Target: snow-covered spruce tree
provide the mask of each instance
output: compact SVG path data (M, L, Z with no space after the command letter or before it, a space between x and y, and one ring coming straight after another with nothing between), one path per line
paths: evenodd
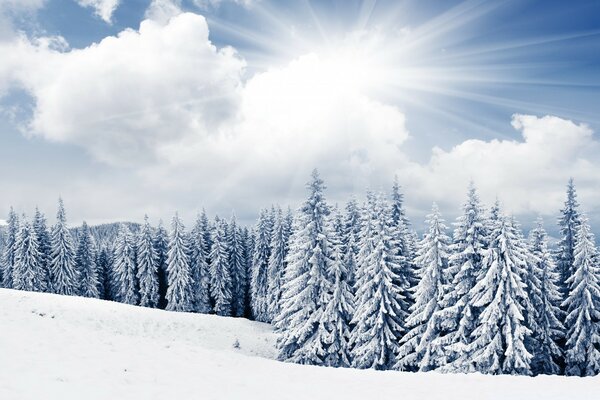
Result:
M574 272L567 282L570 287L569 293L563 305L567 309L567 313L565 326L567 326L565 352L565 374L573 376L590 376L600 374L600 270L598 250L595 246L595 239L585 216L582 216L576 233L574 255Z
M280 300L281 296L283 275L286 267L286 260L288 248L288 238L286 222L281 208L278 208L274 224L271 241L271 252L268 264L267 275L267 301L269 320L271 321L279 314Z
M113 278L112 265L112 250L106 245L102 245L98 250L96 257L96 263L99 280L98 290L102 299L113 300L115 299L115 282Z
M76 268L74 247L71 234L67 226L65 209L62 199L59 197L59 205L57 215L57 223L52 227L51 238L51 247L50 276L52 289L54 293L68 295L75 295L79 294L79 272Z
M442 370L448 372L468 372L473 371L473 362L467 355L467 350L472 341L471 333L475 327L478 316L478 310L473 305L471 290L482 273L482 260L485 252L487 237L486 221L484 217L484 212L474 185L471 183L468 192L467 200L463 207L463 213L457 220L450 252L448 272L449 290L445 295L441 304L442 308L435 314L439 322L441 331L440 336L433 340L433 346L440 348L433 350L437 354L443 354L443 359L432 361L441 366Z
M232 277L232 315L236 317L242 317L245 315L248 283L247 270L247 263L244 254L244 244L240 228L238 227L235 215L232 215L228 228L227 235L227 242L230 268Z
M217 217L215 220L215 226L212 249L210 256L211 261L210 268L210 284L211 294L215 302L214 311L217 315L228 316L232 315L232 279L229 262L229 256L227 236L227 226L225 222Z
M43 292L47 290L47 284L48 278L45 270L42 264L42 259L38 242L34 231L30 223L26 219L23 215L15 244L15 249L13 271L13 288L20 290Z
M250 285L252 314L257 321L266 322L270 322L268 310L268 266L271 249L270 245L271 239L271 229L269 213L266 209L262 209L255 230L256 234L254 246L252 266L252 272Z
M390 208L382 195L375 196L369 192L367 199L367 204L363 213L360 247L357 263L355 297L355 311L352 323L354 324L351 341L352 349L352 366L358 368L390 369L395 363L401 337L405 332L404 322L407 316L406 301L402 294L402 289L395 284L400 281L397 275L402 260L397 250L398 243L396 233L390 217Z
M247 285L245 303L246 307L245 308L244 317L251 319L252 317L251 294L250 284L252 277L252 270L254 247L255 236L253 230L244 227L242 231L243 251L243 257L245 261L246 267L246 279Z
M209 256L212 249L213 240L212 239L212 232L213 230L208 218L207 214L203 208L200 218L200 223L202 232L204 236L203 240L204 244L204 253L206 257L206 264L210 266L210 260Z
M136 250L133 236L129 228L126 224L121 224L116 238L113 259L113 278L115 281L116 295L115 300L123 303L135 305L139 304L139 284L137 278L136 263L135 254Z
M478 316L477 326L472 333L473 341L467 350L468 357L472 358L473 368L479 372L489 374L512 374L527 375L531 374L530 363L532 356L526 347L527 336L532 333L525 323L523 313L525 309L524 304L529 301L526 286L522 280L523 271L527 269L528 254L523 252L522 246L518 243L519 239L507 218L502 216L491 232L489 247L485 254L483 261L484 274L471 291L472 295L473 305L481 310Z
M164 227L162 219L160 220L154 236L154 248L157 259L159 290L159 299L158 308L165 309L167 305L166 295L168 286L167 271L168 245L169 240L167 231Z
M398 281L394 283L400 289L405 302L409 308L414 304L413 291L418 282L418 275L416 266L414 260L417 247L416 240L410 229L410 222L406 215L404 208L404 198L402 193L396 176L392 187L390 221L396 238L397 246L396 246L399 257L399 265L396 273Z
M436 204L434 203L431 214L427 216L428 230L421 242L419 251L415 261L421 272L421 279L416 288L415 303L411 309L411 313L406 322L409 332L402 338L398 356L398 361L395 368L402 370L414 370L427 371L435 369L440 366L438 362L444 356L433 352L441 350L432 346L432 341L439 336L439 325L436 319L436 313L441 307L441 303L448 286L447 277L450 238L446 234L446 227Z
M48 230L45 216L41 213L36 206L36 209L33 221L33 228L39 248L40 256L40 260L46 281L46 291L52 292L51 288L49 267L51 255L50 233Z
M167 262L167 267L168 287L166 295L167 305L166 309L170 311L191 312L194 310L195 293L194 292L195 286L190 265L189 255L190 253L188 239L185 232L185 228L177 213L172 221Z
M576 244L576 235L578 231L581 220L575 187L572 177L567 184L567 198L561 211L561 215L558 221L560 229L561 237L558 244L557 261L558 270L560 274L560 287L564 299L569 291L569 285L566 281L574 274L574 251Z
M7 222L7 229L4 238L4 244L1 262L2 286L6 288L13 288L13 268L15 261L15 245L19 229L19 223L17 214L11 206Z
M348 282L353 292L354 292L355 281L356 261L359 251L358 244L360 240L361 219L361 215L357 200L353 197L346 205L344 219L344 232L342 237L344 248L344 262L348 270Z
M324 196L325 184L315 169L311 180L307 185L309 197L296 213L292 235L290 241L281 300L280 312L275 321L276 330L279 334L277 345L280 360L304 364L323 365L328 331L322 322L322 315L331 298L329 291L331 286L328 277L332 262L331 234L327 219L330 211Z
M146 214L142 227L137 239L137 255L136 259L137 265L137 279L139 283L139 288L140 298L139 305L146 307L155 308L158 306L159 298L158 263L158 258L154 246L154 236Z
M324 341L326 346L323 361L323 365L335 367L351 367L350 351L351 323L354 310L354 301L351 288L348 283L348 271L343 253L342 232L343 225L341 213L337 212L334 216L334 227L331 231L332 262L329 272L331 285L330 292L330 300L326 306L321 319L322 324L327 332Z
M207 262L208 257L205 251L205 234L204 230L206 226L200 216L198 216L190 237L191 255L190 260L193 280L195 288L194 291L195 296L194 305L194 310L197 312L207 314L212 311L212 305L210 295L210 271Z
M562 313L560 309L561 295L558 284L559 278L556 265L547 245L547 234L543 227L543 220L539 218L536 226L530 233L530 252L533 257L531 261L533 268L533 279L530 279L528 288L531 302L535 311L536 329L533 329L534 344L530 347L533 354L531 365L533 374L559 374L562 361L562 352L557 342L563 337Z
M79 273L79 293L81 296L95 298L100 298L100 293L98 289L99 285L99 280L96 262L96 254L95 245L88 226L84 220L79 236L79 240L76 251L75 260L77 269Z

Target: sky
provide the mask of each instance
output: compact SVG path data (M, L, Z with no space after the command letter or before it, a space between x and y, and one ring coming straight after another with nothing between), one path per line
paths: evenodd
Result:
M470 180L474 181L486 205L498 198L507 213L517 215L526 229L539 214L544 217L551 232L556 230L555 223L569 177L574 177L582 208L599 231L600 223L600 2L593 0L565 1L416 1L120 0L0 0L0 179L2 186L0 213L6 215L10 206L31 215L36 205L53 217L58 196L63 196L71 224L142 220L146 212L154 222L169 219L176 210L190 223L200 209L229 218L233 209L240 221L250 225L260 209L275 203L297 207L305 195L305 184L313 168L318 168L328 187L327 199L341 205L353 195L361 199L366 190L389 190L395 175L402 186L409 216L418 229L434 200L451 222L458 214Z

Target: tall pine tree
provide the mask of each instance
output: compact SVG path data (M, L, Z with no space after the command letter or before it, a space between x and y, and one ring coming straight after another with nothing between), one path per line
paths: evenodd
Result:
M532 257L533 271L533 279L530 279L529 292L535 315L536 327L533 331L534 342L533 346L532 373L537 374L559 374L562 361L562 351L557 343L562 339L564 328L561 322L562 318L560 309L561 295L559 288L559 276L556 265L547 245L547 234L543 227L543 221L539 218L536 226L530 233L530 250Z
M277 344L280 359L297 363L319 365L323 364L328 332L322 321L324 311L330 301L328 276L332 262L331 234L327 219L330 211L324 196L325 184L315 169L308 185L309 197L297 212L287 258L288 266L285 272L280 311L275 322L276 329L279 333Z
M202 217L199 215L192 230L190 239L191 251L190 263L195 288L194 291L195 295L194 308L196 312L207 314L212 311L212 307L210 293L210 271L207 263L208 255L205 253L206 249L205 241L206 237L204 230L208 225L204 223Z
M47 290L47 285L48 277L42 263L42 257L36 235L30 223L26 220L25 216L23 216L15 244L14 267L12 271L13 275L13 288L20 290L43 292Z
M557 262L558 269L560 274L560 279L561 291L564 297L568 294L570 286L567 282L574 273L574 253L576 245L576 235L579 229L581 223L581 219L579 211L579 205L577 201L577 196L573 179L571 178L567 185L567 198L561 211L561 215L558 222L560 228L561 238L558 245Z
M225 222L217 217L215 221L215 228L212 248L210 256L211 261L210 268L210 283L211 293L215 303L214 310L217 315L226 316L230 316L232 312L232 291L233 287L229 261L229 257L227 235L227 227Z
M40 256L40 262L44 271L43 273L46 280L46 291L52 292L51 287L49 267L51 254L50 233L48 230L45 216L41 213L36 206L36 209L33 221L33 229L39 246Z
M1 264L0 264L2 276L2 286L6 288L13 288L13 268L15 261L16 242L19 229L19 223L17 214L11 206L7 222L8 226L4 238L4 245L2 255Z
M154 236L146 214L144 222L137 239L137 279L139 283L140 300L139 304L144 307L157 308L159 301L158 259L154 245Z
M586 218L582 217L576 232L573 265L573 275L566 281L570 288L568 296L564 302L567 313L565 326L567 327L565 352L565 374L573 376L591 376L600 373L600 269L598 251L595 245L595 239Z
M427 217L428 229L421 243L416 262L421 271L421 279L416 289L416 303L412 306L411 313L406 323L410 330L402 338L398 356L398 361L395 367L399 369L427 371L435 369L440 366L439 361L442 355L434 352L440 350L432 345L433 340L439 337L439 325L435 315L440 310L443 297L446 292L448 284L447 277L450 238L446 234L446 227L436 204L434 203L431 214Z
M248 287L247 266L246 260L244 257L244 244L241 231L237 223L235 215L232 215L228 228L227 235L227 242L229 253L229 265L231 270L232 286L232 314L236 317L243 317L246 310L247 288Z
M119 230L116 240L113 259L113 279L115 280L116 296L116 300L123 303L135 305L139 304L139 285L137 277L135 254L135 245L133 236L129 228L126 224L121 224Z
M66 218L66 214L63 201L59 197L59 205L57 215L57 221L52 230L51 237L51 252L50 271L51 285L54 293L68 295L75 295L79 294L79 273L76 268L74 247L70 231L67 226Z
M185 228L177 213L173 218L171 228L167 264L168 289L166 294L167 304L166 309L170 311L191 312L194 310L195 288L189 257L190 253L188 239L185 232Z
M100 298L99 287L99 280L96 262L95 245L88 226L84 220L79 236L79 242L77 248L75 257L76 267L79 273L79 293L81 296L95 298Z
M383 197L369 194L367 204L363 216L358 266L356 273L356 292L355 296L356 306L353 322L355 326L352 335L352 365L357 368L390 369L395 363L401 337L405 332L405 320L407 316L407 299L402 296L403 288L398 286L400 279L397 275L402 259L397 250L398 244L395 228L390 216L390 209Z
M168 245L169 238L166 230L163 225L163 221L159 219L159 223L154 236L154 249L156 254L157 260L159 291L159 301L158 308L165 309L167 305L166 295L168 286L167 271Z
M279 312L281 293L281 286L283 278L283 274L286 266L286 261L288 246L287 242L288 238L287 225L281 208L278 207L271 239L271 252L268 264L267 275L267 295L268 317L269 321L273 320Z
M256 227L256 236L254 244L252 267L252 272L250 285L252 314L257 321L266 322L270 322L270 318L268 310L268 267L271 250L270 244L271 242L271 223L269 213L266 209L261 211Z

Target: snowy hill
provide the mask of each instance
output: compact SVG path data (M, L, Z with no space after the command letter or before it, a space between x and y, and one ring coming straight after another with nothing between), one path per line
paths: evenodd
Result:
M0 399L29 399L50 398L73 399L156 399L179 398L224 399L365 399L369 398L394 399L596 399L600 398L600 378L527 377L467 375L420 374L336 369L285 364L275 361L274 336L269 325L238 319L204 315L167 312L136 307L105 301L0 289Z

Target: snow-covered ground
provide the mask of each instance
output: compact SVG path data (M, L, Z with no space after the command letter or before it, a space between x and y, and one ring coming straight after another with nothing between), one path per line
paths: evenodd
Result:
M104 301L0 289L0 399L192 399L403 399L504 399L600 399L600 378L528 377L426 374L349 370L293 365L274 361L274 336L269 325L244 320L205 315L176 313L140 308Z

